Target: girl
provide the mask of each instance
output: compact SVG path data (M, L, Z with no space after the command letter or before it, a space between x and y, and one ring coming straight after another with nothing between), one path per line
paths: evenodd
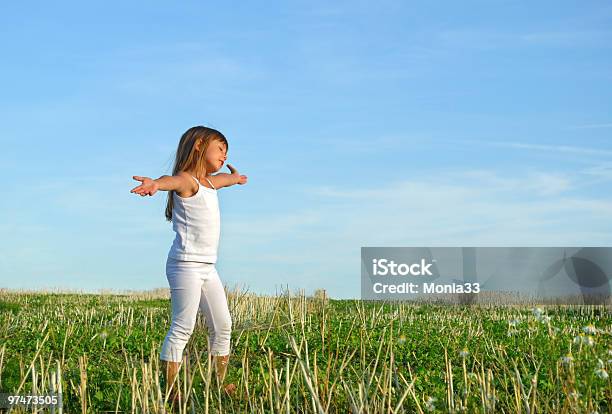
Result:
M183 351L194 329L198 308L204 313L209 332L208 351L215 368L219 385L223 384L229 357L231 329L232 324L224 289L215 268L220 230L220 217L217 195L218 188L247 183L247 177L238 173L231 165L227 164L231 174L220 173L211 175L221 169L227 157L228 143L223 134L216 130L201 126L189 128L181 137L176 154L172 176L162 176L155 180L147 177L133 176L142 183L130 192L144 196L153 196L158 190L169 191L165 215L167 220L172 222L176 236L168 255L166 273L171 292L172 322L163 344L160 357L167 386L173 390L169 397L176 401L179 397L176 385L172 387L180 367ZM235 384L229 384L224 388L229 394L235 390Z

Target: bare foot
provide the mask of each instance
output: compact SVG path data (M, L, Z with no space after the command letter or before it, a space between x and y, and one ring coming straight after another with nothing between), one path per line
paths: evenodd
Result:
M179 392L173 391L168 396L168 402L173 409L178 409L178 408L182 402L182 397Z

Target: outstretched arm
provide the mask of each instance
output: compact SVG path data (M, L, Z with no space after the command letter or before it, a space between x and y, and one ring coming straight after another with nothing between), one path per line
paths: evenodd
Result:
M183 174L181 174L174 176L170 176L164 175L159 178L154 180L148 177L133 176L134 180L141 181L142 184L132 189L130 192L144 196L148 195L151 196L155 194L158 190L167 191L173 190L182 193L189 189L187 188L191 183L190 179L186 179Z
M224 173L220 173L213 175L208 176L214 187L218 189L223 187L227 187L233 185L238 184L242 185L247 183L247 176L239 174L237 170L231 165L227 163L227 166L231 173L230 174Z

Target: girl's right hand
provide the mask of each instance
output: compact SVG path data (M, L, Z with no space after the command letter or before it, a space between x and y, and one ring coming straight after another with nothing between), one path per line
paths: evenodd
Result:
M156 181L148 177L133 176L133 180L141 181L142 184L132 189L130 192L144 196L148 195L151 196L155 194L159 189L158 185Z

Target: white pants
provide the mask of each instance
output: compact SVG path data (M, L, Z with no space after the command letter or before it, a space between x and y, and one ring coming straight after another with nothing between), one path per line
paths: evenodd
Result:
M204 314L209 333L208 352L214 355L228 355L230 350L230 343L232 323L224 289L214 264L188 261L179 261L169 257L166 264L166 272L171 294L172 320L169 331L166 336L162 347L160 359L166 361L181 362L183 351L194 330L198 308Z

